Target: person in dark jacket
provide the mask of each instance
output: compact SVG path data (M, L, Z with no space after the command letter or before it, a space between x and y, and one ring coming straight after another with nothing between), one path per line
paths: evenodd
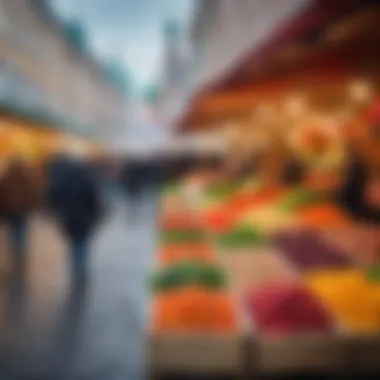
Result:
M0 180L0 217L10 226L12 250L18 260L24 259L26 249L28 218L38 205L41 199L42 185L40 180L34 167L21 158L16 157L9 160L5 167Z
M136 199L139 193L140 187L139 174L139 167L136 161L129 160L128 162L124 164L121 173L121 182L124 189L129 197L134 200Z
M362 158L356 153L352 152L351 155L347 170L347 175L341 189L340 196L341 201L346 210L350 212L351 215L363 221L370 223L375 223L380 225L380 208L370 204L366 199L366 187L370 179L370 174L367 166Z
M378 102L368 113L369 117L364 124L359 124L350 131L348 144L349 158L347 166L346 175L342 184L339 194L340 201L345 210L354 218L358 221L361 227L362 235L361 247L364 251L366 246L373 247L376 251L377 257L380 258L380 112L380 105Z
M351 214L364 222L380 226L380 202L373 201L370 189L380 182L380 102L379 100L365 110L364 117L364 123L353 124L349 130L347 145L349 158L344 182L340 194L340 198L343 205Z
M98 182L93 172L85 162L79 160L62 157L53 160L50 170L50 181L47 196L47 203L48 207L55 216L71 246L71 267L73 279L78 280L84 279L87 273L87 266L89 251L89 244L94 231L101 217L102 213L101 190Z
M121 171L121 183L126 195L128 215L131 217L130 220L132 223L139 214L138 209L139 211L142 190L143 188L143 173L140 161L137 159L132 159L127 162L123 167Z
M296 186L302 183L305 177L305 168L303 164L299 160L294 157L292 157L287 163L285 168L283 178L284 176L284 183L291 186Z

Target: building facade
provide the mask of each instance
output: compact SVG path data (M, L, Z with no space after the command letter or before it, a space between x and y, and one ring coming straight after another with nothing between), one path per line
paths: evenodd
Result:
M186 34L175 21L171 20L165 24L164 31L164 45L162 81L159 86L159 92L158 96L160 115L164 125L169 128L173 125L173 121L181 109L184 101L184 96L186 92L189 69L189 58Z
M169 122L175 126L180 120L189 102L194 94L216 81L225 74L235 61L239 60L253 48L257 48L274 30L281 22L301 7L306 6L310 0L199 0L189 30L182 31L182 34L173 32L173 27L165 30L166 48L164 58L164 82L161 86L163 90L164 107L166 115L170 115ZM184 56L181 50L185 45L186 51Z
M309 0L238 0L234 1L224 0L200 0L199 5L192 29L191 35L193 58L192 74L194 87L199 87L217 80L229 67L234 61L242 58L250 49L259 47L261 42L266 40L281 22L301 7L306 6Z
M111 135L117 135L125 126L127 103L125 93L109 80L105 70L92 58L72 43L64 33L61 26L43 0L25 1L3 0L0 3L0 79L0 95L2 100L16 101L24 103L26 107L35 108L53 115L66 122L61 127L65 127L69 132L104 139Z

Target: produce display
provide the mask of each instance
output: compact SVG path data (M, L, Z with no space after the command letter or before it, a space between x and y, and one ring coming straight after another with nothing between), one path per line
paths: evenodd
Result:
M218 235L217 238L217 244L221 249L230 251L237 249L254 247L264 245L266 241L264 236L257 230L253 228L241 227L236 227L232 229Z
M325 193L317 191L313 191L305 188L296 189L292 191L279 202L279 206L283 211L294 212L307 206L317 204L319 207L319 203L326 198L327 195Z
M188 261L181 261L164 267L158 270L154 275L152 284L155 292L163 292L190 286L195 287L199 286L204 289L218 290L226 288L226 280L224 272L219 267L214 264L192 260Z
M376 264L378 265L372 265L367 268L365 272L366 275L369 280L374 282L376 283L380 283L380 265Z
M256 188L250 191L245 190L238 193L233 197L230 202L233 208L240 212L244 211L248 208L260 207L270 204L274 204L276 201L288 196L289 190L284 188L277 187L269 188L261 186L257 186Z
M235 210L228 206L219 206L215 209L209 210L203 213L202 218L203 225L212 233L221 233L230 229L234 227L237 223L239 217L239 213Z
M226 183L222 184L217 184L209 186L207 190L206 191L205 196L210 199L221 200L225 200L229 198L238 191L239 187L239 185L235 183Z
M300 222L295 215L289 212L285 212L281 210L274 204L272 204L267 206L255 207L253 209L249 209L244 213L241 216L239 223L239 225L245 226L249 228L260 228L261 231L267 235L271 235L283 231L293 230L297 228Z
M154 304L153 328L155 332L163 333L235 333L238 327L236 311L229 297L223 292L197 287L190 286L158 294L155 299Z
M351 221L335 204L328 200L326 193L299 187L292 189L278 188L271 191L254 185L249 189L235 186L204 191L204 198L214 196L225 199L216 209L206 212L183 205L182 211L163 214L160 223L160 248L158 254L158 267L153 275L152 284L157 299L156 326L170 326L165 310L176 307L186 309L180 295L186 293L191 305L208 297L229 300L231 309L237 314L248 313L254 326L258 326L258 332L282 335L318 331L334 334L337 326L344 326L345 331L354 332L380 328L374 313L377 307L380 272L375 260L361 269L355 269L356 262L344 244L339 244L339 236L341 241L352 239L349 228L355 231ZM354 288L361 293L351 304L343 302L345 295L354 294ZM182 190L180 186L172 187L169 192L171 197ZM183 329L188 332L190 324L186 327L183 316ZM350 272L359 272L350 280Z
M176 193L175 194L174 188L173 190L169 190L169 192L163 194L161 199L162 205L162 209L165 210L165 214L167 215L174 214L178 214L185 206L186 208L186 204L184 201L184 197Z
M275 335L323 332L331 332L332 328L332 321L330 316L316 296L302 286L295 284L280 284L265 287L259 292L250 294L247 301L250 312L259 331L266 334L277 334Z
M304 226L311 228L316 228L320 227L332 229L340 228L349 225L351 222L350 217L337 206L333 204L329 203L324 203L316 205L312 205L300 210L297 214L297 218L298 217Z
M371 226L360 225L353 226L346 226L339 228L321 231L321 236L326 242L326 243L334 246L340 249L340 251L345 253L354 263L361 267L371 265L376 265L380 260L379 250L380 242L380 231L375 229Z
M187 260L196 260L202 262L215 262L216 259L214 250L207 244L203 242L199 243L184 243L176 244L162 245L158 253L159 263L163 265L167 265L176 263L180 261Z
M218 233L223 232L242 224L255 225L259 219L262 230L277 228L274 226L283 225L288 225L291 223L290 218L286 213L286 208L276 207L267 207L276 205L276 202L282 202L283 198L289 196L289 190L284 188L270 188L264 187L257 183L248 187L247 183L241 183L240 188L234 187L234 192L230 192L222 201L218 200L214 204L209 198L208 207L203 207L203 212L202 219L205 226L210 232ZM205 198L209 197L206 192Z
M207 188L198 194L199 205L194 204L194 198L187 200L192 194L182 186L173 186L164 194L162 212L159 222L160 232L157 266L152 276L153 306L151 325L153 335L178 337L194 336L207 341L216 336L238 337L243 333L261 342L272 340L286 342L289 347L300 338L307 339L314 337L329 342L361 334L380 332L380 258L374 243L376 232L359 226L332 201L328 191L297 186L265 188L256 185L236 184L232 186ZM364 246L362 232L374 237Z
M268 285L272 285L276 283L284 283L296 281L299 277L299 275L294 267L277 251L271 247L263 246L265 247L247 248L243 248L235 251L231 254L227 251L221 255L220 260L228 275L230 288L236 298L240 301L251 291L256 291Z
M159 222L159 227L161 231L169 231L179 229L183 229L181 230L196 228L199 224L199 218L195 215L190 214L192 213L182 212L177 211L175 212L168 212L163 214Z
M350 259L336 248L325 243L317 234L309 232L296 232L277 236L273 239L275 244L278 248L286 256L288 260L301 269L305 270L334 267L343 267L351 265Z
M329 270L313 273L306 276L306 282L308 286L324 303L336 320L341 330L348 332L371 332L380 330L380 289L378 284L368 279L362 271L354 269L348 270Z
M199 228L179 229L180 228L171 230L167 229L161 232L161 242L167 245L171 244L190 243L199 243L205 240L205 236L203 231Z
M161 230L160 235L160 247L158 255L158 266L152 275L152 289L155 294L152 324L153 331L160 333L208 333L229 334L238 332L238 314L229 291L226 273L218 262L213 248L199 219L188 215L184 206L183 211L172 214L164 214L160 221ZM173 192L173 187L169 190Z

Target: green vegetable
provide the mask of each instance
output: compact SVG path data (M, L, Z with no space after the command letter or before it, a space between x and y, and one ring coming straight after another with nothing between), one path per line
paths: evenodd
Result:
M189 243L196 243L201 242L205 240L205 235L203 230L197 229L175 229L171 230L166 230L161 233L161 240L160 238L162 244L168 244Z
M277 207L278 207L283 211L295 211L303 207L322 201L328 196L325 193L301 188L297 190L293 191L280 202Z
M220 184L211 186L206 190L206 194L205 194L208 199L225 199L232 195L239 189L239 185L235 183L229 183L225 184Z
M368 267L365 272L367 277L372 281L375 282L380 282L380 265L375 265Z
M245 191L255 191L259 189L262 185L261 180L260 182L257 178L251 179L251 178L245 181L244 181L241 187L242 190Z
M224 204L224 202L223 200L219 200L211 197L204 197L204 198L201 203L202 208L205 209L211 209L220 205Z
M259 245L263 245L265 242L265 238L260 233L257 229L251 228L244 226L240 226L219 236L217 240L219 246L226 249L242 248L246 247L250 247Z
M226 277L223 271L216 265L202 263L195 261L189 261L185 260L174 265L167 267L161 269L153 275L152 282L152 287L155 292L160 292L191 285L196 285L211 289L220 289L225 287L226 283Z

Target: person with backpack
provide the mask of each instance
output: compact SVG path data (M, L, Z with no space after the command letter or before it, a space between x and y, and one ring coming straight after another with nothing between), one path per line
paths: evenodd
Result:
M88 265L89 247L91 239L98 224L100 222L103 210L101 198L101 187L89 165L83 160L61 156L54 159L50 167L49 180L49 184L47 192L47 205L49 210L55 217L70 245L70 264L72 277L74 281L81 281L85 279L88 271Z

